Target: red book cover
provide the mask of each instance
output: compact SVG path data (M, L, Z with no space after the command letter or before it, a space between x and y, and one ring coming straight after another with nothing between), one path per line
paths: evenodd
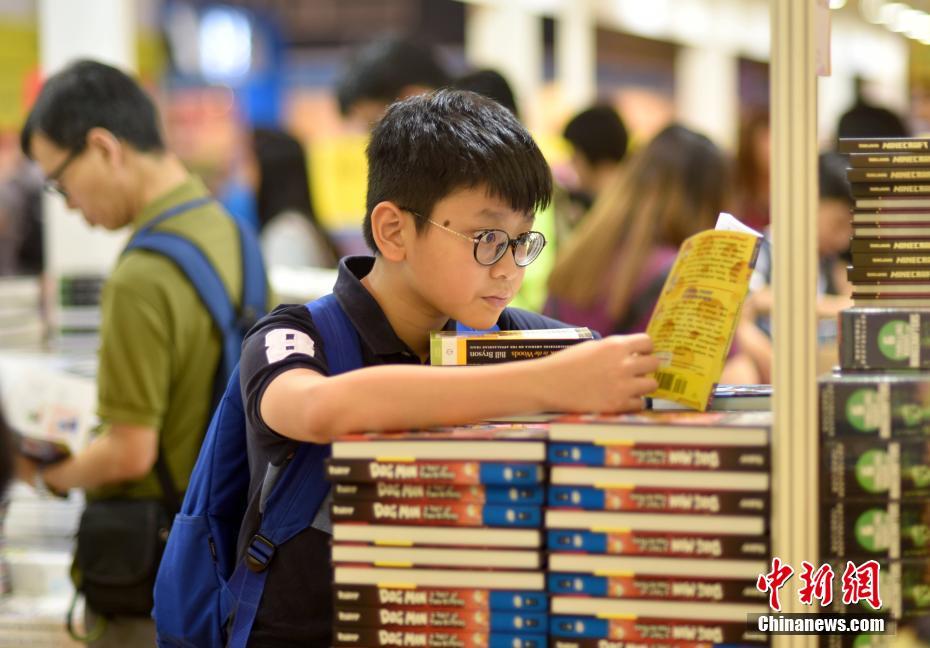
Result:
M769 539L765 536L704 535L681 533L634 532L607 532L560 530L549 530L547 534L549 551L569 552L573 551L614 555L695 558L767 558L770 554Z
M769 492L739 491L712 491L681 489L622 487L601 488L589 486L549 485L549 506L561 508L577 508L589 510L657 512L670 513L745 514L767 513L770 506Z
M340 503L359 501L442 501L477 504L491 503L542 504L544 496L543 486L517 487L495 487L424 483L382 482L370 483L334 483L332 490L334 502Z
M469 461L382 461L362 459L328 459L326 467L328 480L334 482L376 482L381 481L478 485L534 485L542 483L545 475L544 467L537 463L516 462L512 463Z
M363 628L356 629L337 626L334 630L334 646L377 648L384 646L417 646L427 648L487 648L490 639L489 633L481 631L427 630L406 630ZM545 633L532 635L538 639L532 639L525 635L519 635L521 648L543 648L546 644Z
M767 644L767 636L761 633L749 631L746 622L719 622L645 618L600 620L593 617L568 617L552 616L551 621L551 633L556 636L562 636L576 631L576 627L580 622L584 628L591 624L581 620L602 621L608 631L603 639L643 642L661 641L680 642L708 642L714 644Z
M353 522L450 526L508 526L538 528L541 523L541 506L461 504L451 504L428 502L369 502L362 501L340 504L334 503L331 510L332 522Z
M466 588L423 588L417 587L405 588L362 585L334 584L333 595L334 606L349 607L353 606L369 608L383 606L399 609L428 607L434 609L440 608L470 610L531 611L548 612L548 599L544 592L524 592Z
M547 629L547 611L537 612L494 611L487 609L435 609L428 607L408 607L400 608L383 606L370 608L337 606L334 611L335 624L342 627L367 628L426 629L445 629L469 632L488 632L493 628L501 632L545 633Z

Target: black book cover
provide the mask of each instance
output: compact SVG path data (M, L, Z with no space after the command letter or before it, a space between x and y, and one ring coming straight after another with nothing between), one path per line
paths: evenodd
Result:
M847 277L849 281L859 284L904 283L923 283L930 282L930 268L896 266L892 267L870 266L848 266L847 271Z
M847 498L852 499L884 502L904 499L911 500L930 497L930 440L922 439L891 441L868 439L842 439L827 441L823 444L821 456L822 462L821 481L823 498L828 499Z
M930 164L925 168L852 168L847 171L848 180L853 183L884 183L896 181L915 181L930 180Z
M930 501L906 502L858 502L846 501L822 502L821 555L828 559L838 558L855 560L912 558L930 556Z
M854 437L863 438L900 438L930 436L930 374L898 372L894 374L852 374L832 375L820 379L820 431L824 438Z
M926 196L930 195L930 184L923 182L881 182L873 184L861 182L852 182L852 193L854 197L861 198L892 196Z
M905 137L906 138L840 138L837 149L839 153L899 153L906 154L911 153L930 152L930 139L926 139Z
M905 239L871 238L855 237L850 241L850 250L853 254L862 253L930 253L930 240L921 238Z
M930 167L930 154L912 153L855 153L847 156L850 166L855 169L865 168L914 167Z
M916 266L921 266L930 268L930 253L926 252L908 253L903 253L889 252L885 253L877 252L852 253L852 263L854 267L867 266L879 267L892 266L903 266L907 267Z
M851 308L840 312L839 362L842 369L856 371L922 369L930 369L930 310L886 308Z

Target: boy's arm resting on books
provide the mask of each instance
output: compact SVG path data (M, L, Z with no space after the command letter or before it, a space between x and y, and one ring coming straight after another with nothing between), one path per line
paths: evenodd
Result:
M641 335L613 336L597 341L585 342L543 358L467 368L390 365L371 367L328 378L309 368L294 368L278 374L267 386L258 405L264 423L280 435L305 442L327 443L348 432L463 424L492 417L543 411L614 412L642 409L642 396L654 390L658 383L649 375L660 367L658 359L651 355L652 345L649 336Z

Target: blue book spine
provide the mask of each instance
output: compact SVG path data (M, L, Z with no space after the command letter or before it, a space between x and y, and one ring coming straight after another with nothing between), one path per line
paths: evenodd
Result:
M604 577L585 574L550 573L547 576L547 589L552 594L580 594L605 598L608 594L608 579Z
M482 523L488 526L497 526L539 528L542 523L542 508L538 506L513 506L485 505L482 514Z
M503 485L526 486L542 484L544 473L543 466L536 464L481 463L479 469L480 483L487 485Z
M600 638L609 636L609 625L607 620L589 616L571 616L553 615L550 620L550 635L558 637L583 638Z
M543 505L545 497L545 490L543 486L518 487L510 487L490 486L485 489L485 499L487 504L510 504Z
M528 611L532 612L548 610L548 599L545 593L539 592L505 591L492 591L489 596L489 609L496 611Z
M547 648L547 638L545 634L509 634L491 633L488 638L488 648Z
M549 550L570 551L581 551L593 553L607 553L607 539L605 534L588 531L558 530L549 530L547 534L547 545Z
M491 612L490 619L490 629L492 633L537 633L544 634L548 632L548 614L544 613L518 613L496 612Z
M597 466L603 466L605 459L605 451L604 447L591 444L579 443L551 443L548 447L547 455L550 463L557 464L577 464Z
M571 486L553 486L549 488L548 498L550 507L578 507L587 509L604 510L606 502L605 491L593 487Z

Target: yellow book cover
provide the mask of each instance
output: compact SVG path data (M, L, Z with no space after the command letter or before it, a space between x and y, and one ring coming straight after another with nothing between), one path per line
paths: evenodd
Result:
M721 375L739 318L739 313L748 290L750 277L757 255L761 237L736 221L738 229L717 229L705 231L688 238L682 245L652 315L647 331L652 339L655 353L662 361L662 367L654 375L660 387L649 396L675 402L694 410L705 411L711 400L714 388Z

